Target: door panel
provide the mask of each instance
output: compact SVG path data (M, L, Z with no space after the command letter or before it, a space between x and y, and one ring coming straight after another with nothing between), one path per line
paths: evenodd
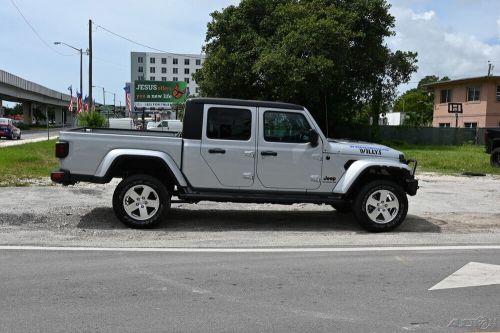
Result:
M322 143L320 139L318 146L312 147L309 141L309 130L313 128L303 113L286 110L264 109L260 108L258 112L259 124L257 159L257 176L264 187L291 190L312 190L317 188L321 185L322 153Z
M232 187L248 187L252 186L254 182L255 166L256 136L255 132L256 116L256 108L248 107L214 106L206 105L204 111L204 119L201 151L201 155L217 179L221 188Z

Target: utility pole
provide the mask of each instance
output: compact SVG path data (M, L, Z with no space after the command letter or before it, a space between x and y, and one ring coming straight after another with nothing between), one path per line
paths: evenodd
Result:
M89 63L89 102L91 106L93 101L92 94L92 21L93 20L89 19L89 47L88 49Z

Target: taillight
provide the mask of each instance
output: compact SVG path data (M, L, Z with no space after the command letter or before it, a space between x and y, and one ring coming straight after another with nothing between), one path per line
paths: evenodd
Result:
M57 158L63 158L67 156L69 152L69 143L67 142L57 142L56 145L55 150L55 154Z

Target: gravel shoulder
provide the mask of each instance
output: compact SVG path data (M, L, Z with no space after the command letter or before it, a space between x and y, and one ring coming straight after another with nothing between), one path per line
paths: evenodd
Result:
M431 173L420 173L420 188L418 195L409 198L410 209L406 221L394 232L379 234L368 233L361 229L350 214L342 214L325 205L299 204L292 205L252 204L236 204L203 202L196 204L172 203L171 219L152 230L133 230L124 227L114 215L111 204L112 193L118 181L106 185L90 184L79 184L69 187L57 186L42 180L29 187L3 187L0 193L0 245L87 246L128 247L299 247L376 245L475 244L500 243L500 176L472 177L439 175Z

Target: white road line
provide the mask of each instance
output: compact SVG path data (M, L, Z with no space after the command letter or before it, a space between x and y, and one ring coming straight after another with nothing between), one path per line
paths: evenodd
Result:
M273 253L328 252L371 252L394 251L441 251L464 250L500 250L500 245L466 245L464 246L404 246L382 247L352 247L298 248L299 247L291 248L151 248L95 247L56 247L52 246L48 247L38 246L0 246L0 250L18 250L41 251L91 251L114 252L175 252L198 253Z
M500 284L500 265L487 264L487 263L470 262L429 289L430 290L434 290L458 288L481 286L494 285Z

